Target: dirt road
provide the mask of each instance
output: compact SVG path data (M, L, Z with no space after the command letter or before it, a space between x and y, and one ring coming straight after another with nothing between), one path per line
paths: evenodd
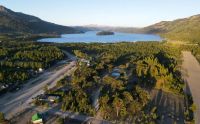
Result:
M187 52L186 51L182 52L183 54L183 62L182 67L184 71L183 73L183 77L188 84L189 88L185 91L188 93L191 93L193 97L194 102L197 106L197 109L195 114L195 118L196 124L200 124L200 67L199 63L196 59L191 53L192 52Z

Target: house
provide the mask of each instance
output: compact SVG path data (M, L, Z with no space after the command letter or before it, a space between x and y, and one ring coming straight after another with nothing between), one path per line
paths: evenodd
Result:
M33 99L40 101L52 103L58 102L60 100L61 96L60 95L50 94L43 94L39 95L37 97L33 98Z
M41 94L42 95L38 95L38 96L33 99L35 99L39 101L47 101L47 95Z
M112 72L111 75L111 76L115 78L119 78L121 75L120 71L122 71L120 69L115 67Z
M37 113L33 115L32 118L32 123L35 124L43 124L43 119L41 114Z
M40 68L38 70L40 73L44 71L42 70L44 69Z
M115 68L114 67L113 72L119 72L121 70L119 68Z
M89 66L90 66L90 61L85 59L80 59L80 62L88 64L86 65Z
M55 102L59 100L60 98L60 96L53 95L49 95L48 97L48 101L53 102Z
M7 84L0 84L0 89L3 89L1 90L8 88L10 86Z
M121 74L118 72L112 72L111 76L115 78L119 78Z

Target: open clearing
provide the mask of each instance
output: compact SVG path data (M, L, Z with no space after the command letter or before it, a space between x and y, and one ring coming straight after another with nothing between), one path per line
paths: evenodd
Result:
M151 103L152 105L157 107L158 114L159 118L160 118L158 123L163 124L172 124L174 123L179 124L183 124L184 122L184 98L183 96L179 96L174 94L165 92L161 90L152 90L151 93L152 101Z

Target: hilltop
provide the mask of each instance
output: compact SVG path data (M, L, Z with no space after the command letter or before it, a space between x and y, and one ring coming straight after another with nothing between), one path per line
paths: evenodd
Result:
M3 6L0 6L0 33L10 33L14 32L31 33L54 33L58 34L67 33L77 33L81 32L77 30L71 27L70 27L59 25L41 20L40 18L22 13L18 12L15 12Z
M173 20L175 21L165 21L149 26L142 29L141 28L141 32L148 33L160 34L162 36L170 40L190 41L196 41L200 40L200 15L196 15L188 18Z

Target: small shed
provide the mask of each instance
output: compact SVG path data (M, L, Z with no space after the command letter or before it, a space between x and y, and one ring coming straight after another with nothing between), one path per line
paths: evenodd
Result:
M35 124L43 124L43 122L42 115L38 113L37 113L33 115L32 118L32 123Z

